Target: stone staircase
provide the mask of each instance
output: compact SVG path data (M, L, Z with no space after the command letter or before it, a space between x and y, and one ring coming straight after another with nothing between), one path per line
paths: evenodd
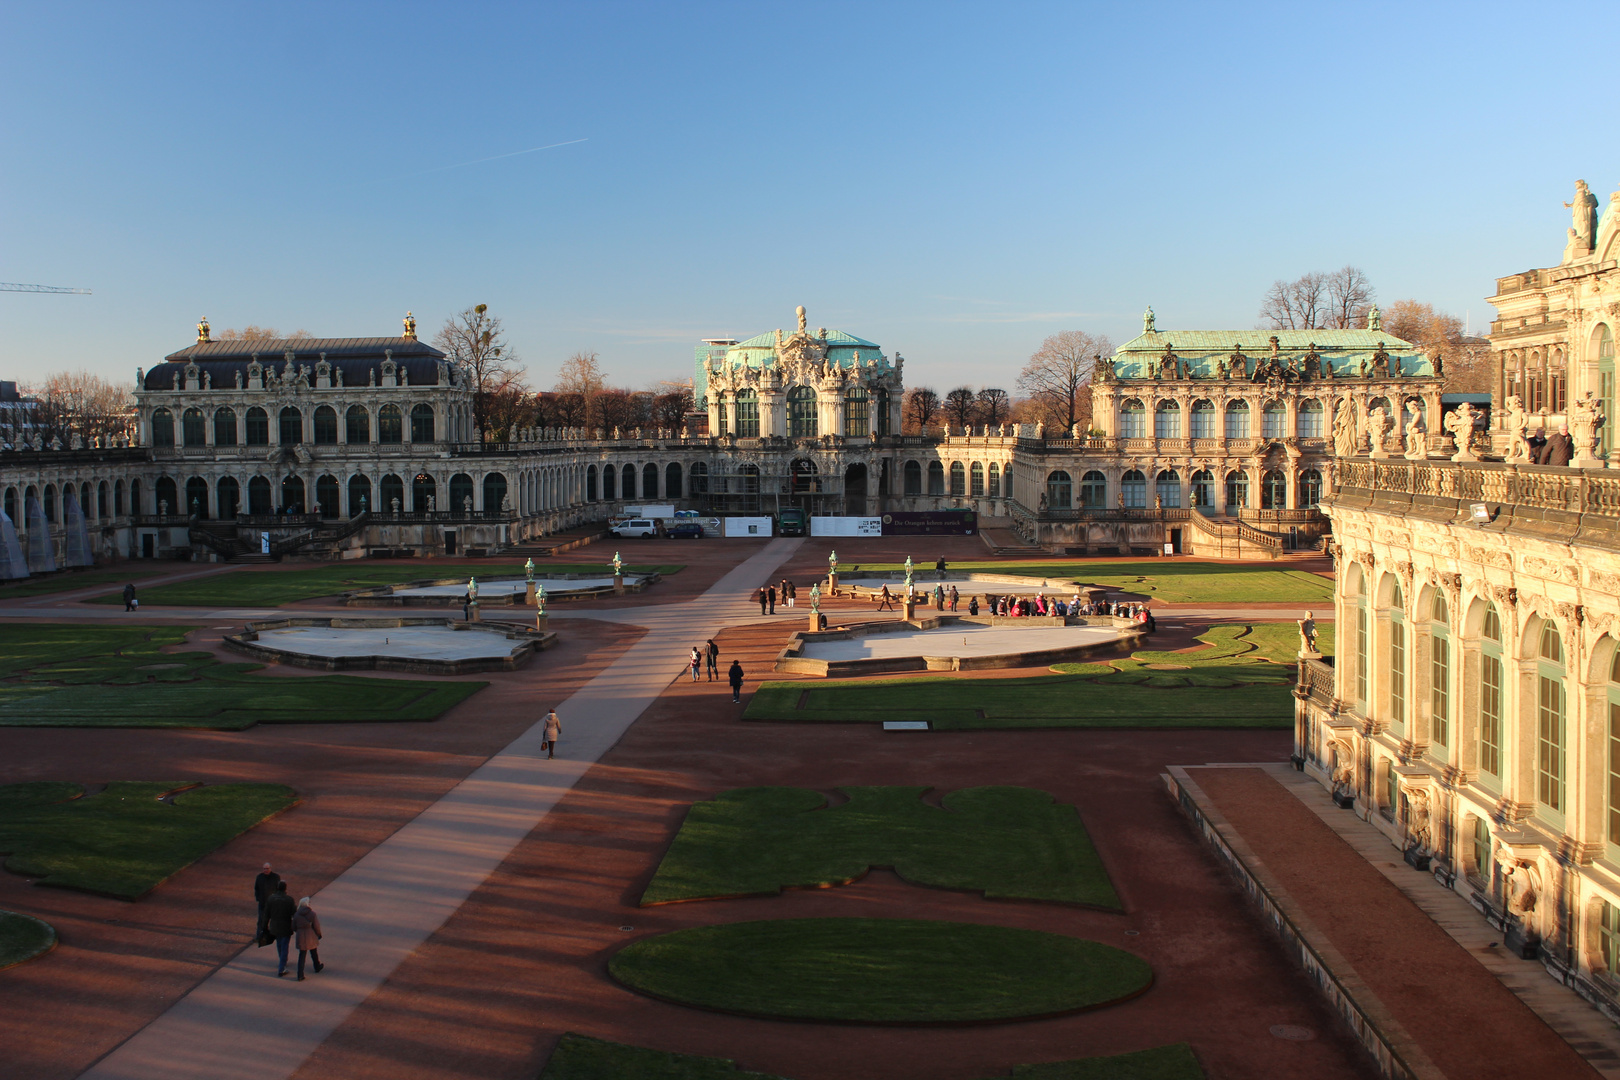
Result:
M995 555L1006 557L1027 557L1038 558L1050 554L1045 548L1031 544L1007 529L987 529L980 532L980 537Z

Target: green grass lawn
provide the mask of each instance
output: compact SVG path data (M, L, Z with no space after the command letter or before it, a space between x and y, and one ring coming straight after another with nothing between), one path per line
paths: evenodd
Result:
M49 951L56 943L56 933L49 924L32 917L7 911L0 911L0 969L16 965Z
M0 853L7 854L6 870L38 879L38 884L71 888L128 900L138 899L180 870L269 817L297 803L294 790L279 784L237 783L202 786L186 782L113 782L96 795L85 795L82 785L64 782L36 782L0 786Z
M995 573L1068 581L1145 595L1166 603L1330 603L1332 595L1332 579L1298 570L1243 564L1193 562L1173 559L1121 561L1046 560L949 562L952 571ZM903 571L903 563L860 563L861 571ZM931 565L918 567L919 573L932 573ZM975 591L997 591L993 585Z
M730 1060L658 1051L569 1033L563 1034L538 1080L765 1080L786 1080L778 1075L741 1070ZM1205 1075L1187 1044L1174 1044L1134 1053L1015 1067L1010 1075L1013 1080L1203 1080Z
M164 653L162 647L182 644L190 628L129 625L84 627L78 625L0 623L0 726L77 726L200 727L239 730L261 723L430 721L488 684L483 682L386 679L343 675L276 677L257 674L263 665L222 663L206 652Z
M1042 932L979 924L903 919L815 918L733 923L691 928L642 939L619 951L609 962L609 973L620 983L660 999L747 1016L871 1024L939 1024L994 1021L1061 1014L1113 1003L1143 992L1153 981L1149 964L1128 952L1096 942Z
M1141 651L1124 660L1054 665L1055 675L983 680L940 676L866 680L763 682L745 711L744 719L822 722L880 722L886 720L927 720L937 730L988 728L1083 727L1284 727L1293 724L1293 664L1298 652L1298 628L1290 624L1219 624L1198 637L1211 647L1189 653ZM1318 646L1331 653L1331 627L1323 627Z
M479 577L481 581L524 576L523 565L467 567L448 562L426 561L419 565L373 564L357 560L327 566L287 570L242 569L139 591L141 606L273 607L310 599L419 580ZM536 568L537 574L554 573L611 575L611 565L548 564ZM684 565L625 565L626 572L671 574L679 571ZM95 603L122 603L121 596L115 595L93 599Z
M23 579L11 582L0 583L0 603L8 599L28 597L99 587L121 587L126 581L134 581L138 586L143 579L170 572L151 569L111 569L61 573L47 577Z
M904 879L915 884L983 893L986 897L1053 901L1119 909L1119 899L1074 806L1058 803L1046 792L1020 787L979 787L950 792L941 801L943 809L922 802L926 787L840 787L849 801L829 809L824 794L792 786L735 789L692 807L641 900L642 905L745 895L773 895L785 888L816 888L853 882L874 866L891 867Z

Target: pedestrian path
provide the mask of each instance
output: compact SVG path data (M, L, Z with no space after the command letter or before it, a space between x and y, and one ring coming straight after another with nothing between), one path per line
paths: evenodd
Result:
M550 701L535 701L536 724L313 897L326 933L327 970L300 986L275 977L272 950L249 947L194 988L192 992L82 1075L87 1080L277 1080L288 1077L408 956L442 926L661 693L679 672L688 648L748 613L747 597L793 554L802 541L778 539L738 566L695 601L614 612L615 620L647 627L648 633L568 700L556 703L563 725L559 759L549 760L540 753L541 719Z

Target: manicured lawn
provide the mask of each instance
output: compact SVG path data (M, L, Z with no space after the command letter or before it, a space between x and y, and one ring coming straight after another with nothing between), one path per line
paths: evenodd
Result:
M0 911L0 970L23 962L50 950L57 943L54 929L48 924L32 917L6 911Z
M12 598L27 597L99 587L122 586L125 582L134 581L138 586L143 579L169 572L150 569L110 569L62 573L47 577L23 579L0 584L0 603Z
M1067 727L1285 727L1293 724L1292 665L1298 650L1298 628L1290 624L1218 624L1199 636L1212 648L1189 653L1142 651L1125 660L1055 665L1056 675L984 680L956 677L913 677L892 679L762 683L744 714L744 719L825 722L880 722L886 720L927 720L936 729ZM1319 634L1319 647L1331 652L1332 636Z
M730 1060L651 1050L565 1032L559 1041L538 1080L743 1080L785 1080L777 1075L741 1070ZM1015 1080L1203 1080L1204 1074L1187 1044L1175 1044L1127 1054L1016 1067L1010 1075Z
M82 785L64 782L36 782L0 786L0 853L7 854L6 870L38 879L38 884L67 887L128 900L138 899L180 870L269 817L295 804L299 798L291 788L276 784L238 783L201 786L188 782L121 782L112 782L98 794L86 795Z
M429 721L488 684L483 682L383 679L354 676L273 677L257 674L262 665L221 663L207 652L164 653L160 647L182 644L190 628L131 625L94 626L0 623L0 715L0 726L78 726L201 727L239 730L261 723Z
M139 594L142 606L275 607L299 601L419 580L479 577L480 581L524 576L522 562L507 566L468 566L447 561L425 561L419 565L371 564L357 560L316 568L281 570L244 569L142 590ZM536 574L553 573L611 575L611 565L547 564L536 566ZM626 572L671 574L683 569L681 565L625 565ZM96 598L94 603L123 603L120 595Z
M1087 584L1144 595L1166 603L1330 603L1332 594L1332 580L1313 573L1264 565L1192 562L1174 558L1139 561L1040 560L1036 561L949 562L949 570L1008 574ZM862 571L903 571L903 564L886 563L860 564ZM932 563L917 566L920 573L932 573ZM998 592L997 588L989 585L976 591Z
M996 1021L1067 1013L1118 1002L1145 991L1153 980L1149 964L1128 952L1096 942L1049 933L980 924L900 919L818 918L733 923L685 929L640 940L619 951L608 963L610 975L628 987L676 1003L750 1016L870 1024L935 1024Z
M849 801L827 810L827 797L814 790L786 787L743 788L693 805L642 898L641 905L745 895L773 895L785 888L813 888L850 883L875 866L892 867L904 880L921 885L983 893L986 897L1043 900L1119 909L1119 899L1075 809L1036 789L1003 786L962 789L943 796L941 809L922 802L926 787L840 787Z

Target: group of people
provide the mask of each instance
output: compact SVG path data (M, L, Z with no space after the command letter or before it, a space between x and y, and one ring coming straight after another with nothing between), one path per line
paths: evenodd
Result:
M274 943L278 960L277 978L287 976L289 949L296 939L297 956L296 979L302 982L305 978L306 957L313 962L313 973L320 973L325 965L319 960L318 947L323 934L319 918L311 906L311 897L305 897L294 902L288 891L288 886L267 861L254 881L254 895L259 909L255 942L262 947Z
M689 667L692 681L699 681L699 672L706 669L708 681L715 681L718 676L718 661L720 650L714 639L710 638L702 645L696 645L691 648L689 659ZM743 681L744 673L739 660L734 659L728 670L728 681L732 690L734 702L740 702L740 692Z
M760 605L761 615L774 614L778 601L788 608L796 607L796 586L791 580L784 578L778 583L768 583L756 591L754 598Z
M1535 464L1557 466L1568 466L1573 456L1573 444L1567 424L1560 426L1558 431L1550 436L1538 431L1527 439L1530 461Z

